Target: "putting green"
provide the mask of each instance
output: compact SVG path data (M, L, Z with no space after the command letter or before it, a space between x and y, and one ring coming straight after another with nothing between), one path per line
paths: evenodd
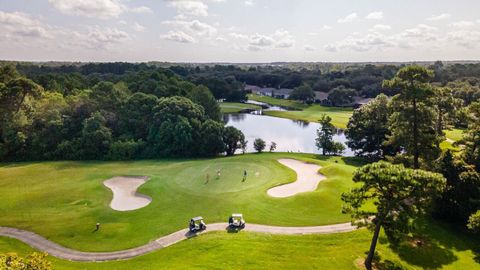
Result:
M207 223L226 222L228 215L238 212L243 213L248 222L260 224L284 226L308 226L341 223L349 221L349 217L341 213L341 193L352 187L351 175L359 164L357 159L336 157L318 157L308 154L266 153L242 155L226 158L183 160L158 160L123 162L41 162L4 164L0 165L0 226L15 227L32 231L66 247L87 251L106 251L119 250L139 246L159 237L186 227L190 217L202 215ZM291 158L318 163L322 167L321 172L328 178L319 184L317 190L287 198L272 198L265 193L269 188L294 181L296 173L276 161L282 158ZM136 191L152 198L152 202L144 208L126 212L118 212L109 207L113 194L102 182L116 176L137 176L138 174L151 178ZM101 222L100 232L93 232L96 222ZM247 181L242 182L243 169L248 171ZM214 179L217 168L221 169L220 179ZM210 181L205 185L206 172L210 172Z
M256 189L261 188L272 180L268 178L273 174L273 169L263 165L255 164L246 164L239 161L237 162L226 159L222 160L220 159L213 163L201 163L190 166L184 169L178 173L173 182L177 184L182 188L196 194L200 193L204 194L213 194L232 193L250 189ZM247 176L244 182L243 178L244 171L247 170ZM220 176L216 175L218 170L220 170Z

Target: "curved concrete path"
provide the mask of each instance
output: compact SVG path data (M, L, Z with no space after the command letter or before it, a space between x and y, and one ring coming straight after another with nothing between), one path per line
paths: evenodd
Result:
M295 182L285 184L274 187L267 190L267 194L272 197L281 198L291 197L300 193L315 191L317 188L320 181L321 181L327 178L317 171L321 168L319 165L307 163L305 162L293 159L279 159L278 162L287 167L295 171L297 175L297 178Z
M45 252L58 258L73 261L87 262L123 260L146 254L153 251L166 247L206 232L217 231L223 231L228 229L228 223L216 223L212 224L208 224L206 230L202 232L194 234L190 233L188 229L181 230L166 236L161 237L145 245L130 249L111 252L83 252L67 248L57 244L35 233L10 227L0 227L0 236L10 237L21 241L40 251ZM243 231L277 234L321 234L347 232L357 229L349 223L341 224L305 227L283 227L252 224L247 224Z

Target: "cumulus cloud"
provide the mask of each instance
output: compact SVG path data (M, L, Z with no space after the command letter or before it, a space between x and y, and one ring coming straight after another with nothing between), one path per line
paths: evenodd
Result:
M293 37L288 31L283 29L279 29L274 33L272 37L275 41L276 43L276 47L281 48L289 48L294 46L295 42L294 38Z
M251 0L246 0L244 3L245 6L249 7L254 6L254 2Z
M389 29L389 26L383 25L378 25L370 30L368 34L353 33L342 40L328 45L324 48L328 51L334 52L339 50L344 49L360 52L375 50L381 51L382 50L395 47L400 48L417 48L423 46L431 46L439 42L441 39L437 28L424 24L420 24L415 27L407 29L399 33L388 35L380 31Z
M443 14L433 15L426 19L429 21L437 21L446 19L451 17L451 15L447 13L441 13Z
M241 40L245 40L249 43L246 46L248 50L253 51L259 51L263 49L276 47L275 48L285 49L293 47L295 45L295 41L292 35L286 30L282 29L277 29L273 34L269 35L262 34L256 33L250 36L242 34L232 33L229 35L235 38Z
M153 13L153 12L149 7L143 6L138 6L140 7L131 8L130 11L134 13L138 13L142 14L143 12L143 14L148 13Z
M315 47L311 46L313 45L306 44L304 47L304 50L307 51L315 51Z
M478 45L480 42L480 31L469 30L463 29L459 29L461 30L458 30L447 33L447 39L452 42L453 42L458 45L469 49L478 47Z
M103 19L107 19L117 17L121 14L127 9L125 5L115 0L48 0L56 9L65 14L72 15L80 15L90 17L97 17Z
M467 21L463 20L464 21L459 21L451 24L451 26L458 28L467 28L471 27L475 25L475 23L471 21Z
M182 31L170 31L166 34L161 36L163 39L177 42L182 43L192 43L196 42L195 38L194 38L191 36Z
M113 28L94 26L96 27L90 27L86 34L76 33L76 37L80 40L83 45L88 48L107 48L112 45L117 44L130 39L129 34L123 31Z
M179 14L179 15L184 17L185 16L189 15L194 16L208 16L208 5L202 1L196 0L170 0L168 4L171 7L175 8Z
M26 13L16 12L9 13L0 11L0 36L3 39L33 38L52 38L51 27L42 23L38 20L27 14Z
M138 32L143 32L147 29L144 26L136 22L134 22L133 26L132 24L132 29L133 29Z
M338 23L346 23L354 21L358 16L357 13L352 13L344 17L337 20Z
M365 18L367 19L374 20L379 20L383 18L383 12L379 11L375 11L377 12L372 12L368 14Z
M195 20L190 21L180 20L174 20L170 21L165 21L161 24L170 25L174 27L180 28L184 31L188 32L191 34L206 36L211 36L215 34L216 34L217 30L216 28L209 24Z
M373 26L373 30L378 31L383 31L390 30L391 28L391 26L389 25L381 24L377 24Z
M274 39L268 36L256 33L250 37L249 44L249 45L257 47L267 47L273 45L275 41Z

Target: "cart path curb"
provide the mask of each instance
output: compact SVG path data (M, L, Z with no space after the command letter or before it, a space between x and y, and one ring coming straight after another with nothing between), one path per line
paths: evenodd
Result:
M124 250L109 252L84 252L64 247L49 240L33 232L9 227L0 227L0 236L3 236L16 239L25 243L33 248L58 258L72 261L87 262L92 262L122 260L128 259L146 254L172 245L179 242L208 232L217 231L224 231L228 229L228 223L216 223L212 224L207 224L207 229L201 232L191 234L187 228L159 238L144 245L134 248ZM321 226L301 227L284 227L253 224L247 224L242 231L276 234L294 235L311 234L325 234L347 232L355 230L358 228L348 223Z

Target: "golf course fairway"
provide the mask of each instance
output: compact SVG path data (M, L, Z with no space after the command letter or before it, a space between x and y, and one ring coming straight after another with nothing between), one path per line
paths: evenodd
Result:
M242 155L224 158L184 160L159 160L120 162L59 162L15 163L3 164L0 168L0 187L2 196L0 200L0 226L18 228L34 232L65 247L83 251L114 251L140 246L154 239L185 228L189 219L195 216L203 216L207 223L225 222L230 213L241 212L250 223L280 226L315 226L349 222L349 217L341 213L340 194L352 187L351 175L359 164L357 159L336 157L319 157L309 154L267 153ZM326 177L314 191L286 198L271 198L266 192L269 188L296 181L296 173L278 162L283 157L316 163L323 168L319 171ZM102 182L115 176L139 176L149 177L149 181L139 187L137 192L152 198L151 204L137 210L122 212L111 209L112 193ZM244 169L249 173L246 180L242 181ZM96 222L101 224L98 232L94 232Z

